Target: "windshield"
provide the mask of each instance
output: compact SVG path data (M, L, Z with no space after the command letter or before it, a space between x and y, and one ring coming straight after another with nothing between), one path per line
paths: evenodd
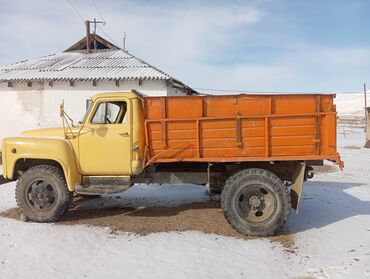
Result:
M87 115L92 104L92 99L87 99L86 102L86 111L82 119L82 120L79 121L80 124L84 123L86 119Z

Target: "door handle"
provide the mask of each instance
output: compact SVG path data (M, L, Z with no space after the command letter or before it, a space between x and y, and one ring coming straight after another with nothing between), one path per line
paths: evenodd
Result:
M124 133L119 133L120 136L127 137L129 136L129 133L127 132L122 132Z

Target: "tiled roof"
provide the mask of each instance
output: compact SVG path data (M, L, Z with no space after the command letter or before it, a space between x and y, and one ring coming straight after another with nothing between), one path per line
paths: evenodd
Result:
M137 79L148 80L169 80L173 79L171 76L150 65L127 52L120 49L118 50L98 50L91 53L87 53L82 51L76 52L64 52L39 58L24 61L9 65L0 66L0 81L48 81L52 80L57 81L84 80L100 80L104 79L111 80L133 80Z

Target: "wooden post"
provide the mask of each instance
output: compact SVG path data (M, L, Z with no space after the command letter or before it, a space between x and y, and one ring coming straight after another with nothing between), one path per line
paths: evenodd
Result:
M96 34L96 30L97 22L95 17L94 19L94 27L93 40L94 50L98 49L97 48Z
M91 52L90 45L90 21L88 20L85 21L86 29L86 39L87 53L90 53Z
M365 116L366 130L367 128L368 119L367 106L367 96L366 83L363 84L364 88L364 96L365 112Z
M369 127L370 119L369 120L370 116L370 108L368 108L365 110L366 114L366 120L367 118L366 125L366 142L364 146L366 148L370 148L370 131Z

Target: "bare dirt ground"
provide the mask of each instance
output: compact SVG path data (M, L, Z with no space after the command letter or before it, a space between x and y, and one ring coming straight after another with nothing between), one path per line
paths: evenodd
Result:
M55 224L74 225L86 225L104 227L109 227L112 234L123 232L141 235L147 235L152 233L176 231L180 232L187 231L195 231L244 239L252 239L238 233L228 224L223 215L219 202L215 201L211 201L203 203L195 203L173 207L142 207L137 208L123 207L118 207L98 208L88 209L78 208L79 204L84 199L77 197L74 201L72 207L63 219ZM286 231L279 231L277 236L269 237L270 241L280 243L288 253L295 253L294 235ZM20 212L18 208L14 208L0 213L0 216L20 220Z

